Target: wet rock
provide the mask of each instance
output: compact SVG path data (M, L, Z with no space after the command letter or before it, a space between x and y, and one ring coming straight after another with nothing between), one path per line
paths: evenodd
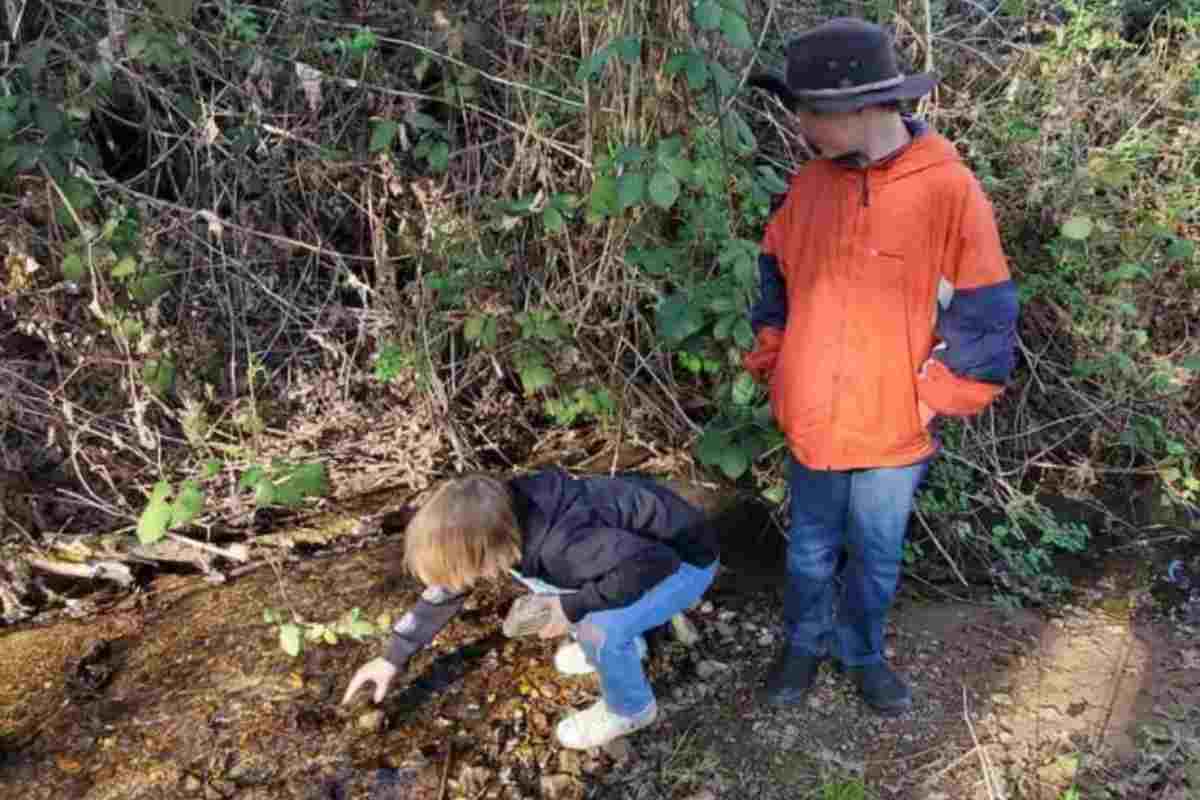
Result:
M385 718L384 712L380 710L373 710L362 714L358 718L357 725L360 730L373 733L382 730L384 724Z
M562 774L542 776L540 784L541 788L541 796L547 800L577 800L583 796L583 784L573 776Z
M629 742L622 738L618 738L603 746L603 750L618 766L629 760L633 752Z
M680 613L672 617L671 622L672 631L676 640L688 647L692 647L699 643L701 636L695 625L684 614Z
M728 665L718 661L712 660L705 660L697 664L696 670L698 677L702 680L709 680L728 669Z

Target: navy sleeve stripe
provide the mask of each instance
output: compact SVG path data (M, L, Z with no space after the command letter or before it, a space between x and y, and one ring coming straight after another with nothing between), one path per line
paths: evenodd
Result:
M786 287L775 256L768 254L760 254L758 261L760 278L760 296L751 309L750 321L752 329L756 334L764 327L785 328L787 316L787 296Z
M1012 279L998 283L966 290L956 290L948 308L940 309L935 332L947 346L933 354L954 373L962 377L999 385L1007 381L1016 365L1016 322L1019 311L1017 289Z

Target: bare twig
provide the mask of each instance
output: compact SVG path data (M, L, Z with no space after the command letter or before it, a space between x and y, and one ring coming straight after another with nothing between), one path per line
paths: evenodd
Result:
M985 749L979 741L970 715L966 685L962 684L963 717L967 725L974 744L974 752L978 754L988 794L990 800L998 800L998 798L989 758Z

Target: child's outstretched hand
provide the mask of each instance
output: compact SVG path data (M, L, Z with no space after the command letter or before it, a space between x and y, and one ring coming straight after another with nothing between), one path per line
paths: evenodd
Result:
M537 633L541 639L549 639L558 638L568 633L570 624L562 608L560 596L547 596L543 600L550 610L550 621Z
M355 693L367 683L373 684L375 688L373 701L377 704L382 703L391 682L399 671L397 667L382 657L378 657L368 662L357 670L349 684L341 704L345 705L349 703Z

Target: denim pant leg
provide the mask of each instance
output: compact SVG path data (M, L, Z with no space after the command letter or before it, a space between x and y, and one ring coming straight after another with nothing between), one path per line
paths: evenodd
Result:
M828 654L833 636L833 608L835 571L844 542L850 492L850 473L842 472L811 470L792 459L789 480L791 520L787 556L787 585L784 602L785 631L790 649L794 654L823 656Z
M843 573L836 625L838 658L849 667L880 663L883 659L883 636L886 618L895 597L902 560L904 542L916 490L927 472L929 463L923 462L906 467L857 470L851 474L849 513L846 536L847 562Z
M588 613L576 624L576 637L589 661L596 667L604 700L611 711L622 716L633 716L646 710L655 698L645 675L635 638L650 629L666 623L676 614L686 609L702 596L715 578L717 561L708 566L701 568L683 563L675 572L653 587L629 606Z

